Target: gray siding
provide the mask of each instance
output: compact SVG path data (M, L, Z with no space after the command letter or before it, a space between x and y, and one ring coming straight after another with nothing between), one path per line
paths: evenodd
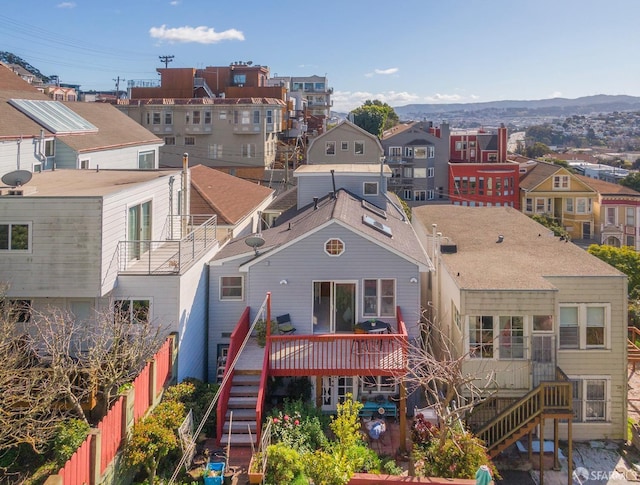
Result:
M21 141L13 140L7 140L0 143L0 176L12 171L19 170L25 170L32 171L34 163L39 161L35 154L34 139L26 138Z
M229 340L222 338L222 332L231 332L245 307L250 305L252 319L264 300L267 292L271 292L272 316L289 313L299 334L313 334L313 282L335 280L355 282L357 291L356 310L356 319L362 320L362 278L392 278L396 280L396 305L400 307L411 338L418 335L418 322L420 317L419 284L410 283L410 277L420 277L417 266L336 223L312 234L281 251L251 266L245 276L245 300L241 302L219 302L219 276L239 274L235 270L237 264L212 265L210 269L211 286L210 297L210 348L215 348L216 343L225 343ZM345 253L339 257L330 257L324 251L324 243L330 238L339 238L345 243ZM395 318L380 318L385 321L395 325ZM287 279L288 285L279 285L281 279Z
M387 200L384 195L387 191L387 178L378 174L365 174L360 172L354 173L349 174L339 173L335 173L335 190L344 189L356 195L369 201L379 207L386 209L387 204ZM334 187L333 180L330 173L320 175L316 174L311 175L301 174L298 178L297 202L299 209L312 203L314 197L321 198L334 191ZM378 195L364 195L364 182L377 182L379 189Z
M79 160L89 160L89 169L138 169L138 156L140 152L155 151L155 164L154 168L158 168L159 150L160 144L153 144L146 146L138 146L119 148L104 150L96 150L79 153L67 145L61 140L57 140L55 159L57 168L64 168L75 169L79 168Z
M327 132L313 140L308 149L307 158L309 164L334 164L357 163L378 163L383 153L377 137L347 122L343 122ZM364 150L363 154L354 154L354 144L356 141L364 143ZM326 147L328 142L335 143L335 155L326 155ZM342 142L347 143L347 149L342 151Z
M0 262L0 278L11 285L10 293L34 297L95 297L100 294L100 268L96 263L100 258L101 244L100 237L102 204L100 198L94 197L75 198L22 197L18 198L3 198L0 202L0 222L31 223L31 249L30 253L3 252Z

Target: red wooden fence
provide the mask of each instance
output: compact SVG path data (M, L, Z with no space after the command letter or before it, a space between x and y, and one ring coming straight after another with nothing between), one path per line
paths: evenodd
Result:
M111 407L105 416L97 426L99 433L89 434L83 443L58 473L64 485L95 485L95 480L92 474L92 456L93 440L99 439L101 452L99 457L95 457L94 461L99 467L99 474L102 475L114 459L122 444L125 437L123 433L127 425L127 420L124 396L121 396ZM145 367L133 383L133 418L135 423L144 416L162 390L171 376L174 338L168 338L154 357ZM153 377L155 381L155 395L152 402L152 389ZM153 365L155 370L155 377L150 374Z
M64 485L83 485L91 483L91 468L90 464L92 439L94 439L94 435L90 434L83 443L67 462L63 468L59 470L59 475L62 477Z
M101 422L97 426L101 433L101 443L100 472L102 475L116 455L121 443L123 439L123 414L124 396L121 396L113 405Z

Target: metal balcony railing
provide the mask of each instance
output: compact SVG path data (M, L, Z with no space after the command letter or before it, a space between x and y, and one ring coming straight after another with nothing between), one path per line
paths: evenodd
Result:
M188 267L204 253L216 245L218 241L216 236L217 220L216 216L206 215L191 215L187 216L168 216L166 226L166 232L167 236L165 240L127 240L119 242L117 250L119 274L135 274L140 275L163 274L179 274Z

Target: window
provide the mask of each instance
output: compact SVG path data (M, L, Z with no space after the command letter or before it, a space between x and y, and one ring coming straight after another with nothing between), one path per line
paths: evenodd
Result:
M463 146L462 142L460 141L456 141L455 144L455 150L458 151L462 150Z
M469 353L471 358L493 358L494 352L494 345L493 341L494 337L493 320L493 316L472 316L469 320Z
M420 178L422 179L427 178L427 168L421 167L416 167L412 169L413 176L412 174L413 179L414 178Z
M586 343L587 347L604 347L605 337L605 308L601 306L588 306L586 309Z
M430 178L433 178L435 174L435 168L433 167L429 167L427 172L427 176Z
M184 139L184 145L187 146L195 146L195 137L191 136L185 136Z
M529 213L533 211L533 199L531 198L526 198L525 201L525 212L529 212Z
M226 277L220 277L220 300L243 300L243 276L228 276Z
M80 169L89 169L90 165L90 160L88 159L83 159L81 160L80 161Z
M606 348L608 344L608 332L610 316L610 310L608 305L596 304L576 304L572 305L565 305L560 307L560 326L559 345L560 349L583 349Z
M566 198L565 200L565 204L566 212L571 213L574 211L574 202L573 198Z
M364 182L363 187L363 194L366 195L378 195L378 182Z
M214 145L209 145L209 152L208 154L210 159L217 159L222 158L223 149L223 145L221 144L212 144Z
M335 147L336 149L335 141L328 141L330 142L326 142L325 149L325 154L331 156L335 155Z
M205 111L204 114L204 124L207 125L211 124L212 120L212 115L211 111Z
M161 124L161 113L159 112L153 112L152 121L153 125L157 125Z
M155 153L154 149L149 151L139 152L138 157L138 169L155 169Z
M259 124L260 122L260 111L258 110L254 110L253 113L253 124Z
M433 200L435 197L435 193L433 189L429 189L428 191L427 189L427 196L428 200Z
M167 125L172 125L172 112L165 112L164 115L165 121L164 119L164 124Z
M201 123L201 112L197 110L195 111L193 111L192 124L197 125Z
M536 213L544 213L545 211L545 205L546 199L542 198L536 198Z
M458 309L454 303L453 301L451 302L452 310L453 320L459 330L461 330L462 329L461 324L461 317Z
M413 147L404 147L404 156L409 158L413 158Z
M577 305L572 307L560 307L560 348L579 348L579 334L578 311Z
M435 156L435 147L433 146L428 146L427 149L427 154L428 158L434 158Z
M553 331L553 315L533 315L533 332L544 331Z
M427 194L425 190L415 190L414 193L414 200L417 201L423 201L427 200Z
M569 175L555 175L553 178L553 189L556 190L567 190L570 188L569 185Z
M586 214L591 213L591 199L587 198L577 198L576 201L576 213L581 214Z
M47 157L51 157L55 156L55 140L51 139L52 140L46 140L45 143L45 156Z
M234 73L233 78L234 85L241 86L245 84L246 82L246 74L235 74Z
M227 114L226 110L221 110L223 111L219 111L219 119L222 120L226 120L227 118Z
M255 144L251 143L247 143L249 144L243 144L242 147L242 157L245 158L254 158L256 155L256 148Z
M389 147L389 156L392 157L401 157L402 155L402 147L394 146L396 147Z
M625 245L630 247L635 248L635 237L632 235L626 235L626 238Z
M616 221L616 208L614 207L607 207L606 210L606 224L609 225L615 225Z
M499 359L522 359L525 357L524 352L524 320L522 316L499 316L500 331L499 340Z
M336 238L328 240L325 244L325 252L330 256L340 256L344 251L344 242L341 240Z
M169 137L164 137L165 145L175 145L176 143L176 138L173 136Z
M354 144L354 154L357 155L364 155L364 142L362 141L355 141Z
M403 170L403 177L406 178L413 178L413 168L411 167L404 167Z
M349 147L349 142L347 141L342 141L341 144L341 150L344 151L348 151Z
M629 207L627 208L626 209L626 225L629 226L635 226L635 210L633 207Z
M123 321L132 324L145 324L150 322L150 300L136 299L126 299L124 300L116 300L114 303L114 318L118 321Z
M406 200L412 200L413 194L412 190L408 189L404 189L403 192L403 199Z
M385 376L362 376L362 390L371 393L398 393L397 388L395 380L393 377Z
M7 251L29 251L31 242L30 224L18 223L0 223L0 250Z
M573 400L574 422L580 422L607 421L608 408L610 387L608 378L596 376L583 378L571 378L573 390Z
M488 162L497 162L497 160L498 158L496 153L490 153L487 158Z
M426 147L415 147L414 152L414 158L419 159L426 159L427 157L427 152Z
M367 317L376 317L395 316L395 279L365 279L363 282L364 289L363 294L363 315Z

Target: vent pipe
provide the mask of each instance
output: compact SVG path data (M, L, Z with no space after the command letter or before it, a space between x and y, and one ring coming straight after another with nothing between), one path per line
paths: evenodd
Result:
M314 206L314 210L317 210L318 202L319 198L317 197L313 197Z
M332 181L333 192L335 195L336 191L335 174L335 170L331 169L333 170L330 170Z

